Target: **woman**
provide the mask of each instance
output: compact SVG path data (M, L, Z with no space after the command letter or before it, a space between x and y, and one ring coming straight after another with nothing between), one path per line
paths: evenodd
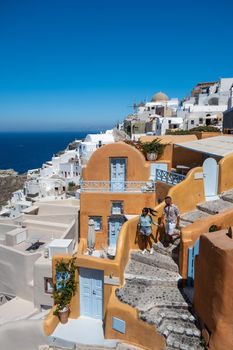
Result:
M151 225L153 224L157 226L158 224L154 222L151 216L149 213L153 215L153 217L156 213L157 212L152 209L146 207L142 209L142 213L139 218L139 224L138 222L139 232L142 236L144 241L144 245L145 249L142 252L142 254L145 254L147 251L147 246L149 243L150 250L150 254L153 254L154 251L152 247L152 243L150 239L150 237L152 234L152 229Z

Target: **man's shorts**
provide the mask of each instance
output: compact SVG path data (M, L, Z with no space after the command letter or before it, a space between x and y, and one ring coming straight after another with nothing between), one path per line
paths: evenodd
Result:
M171 235L175 234L174 233L174 231L176 227L176 223L171 223L167 222L165 226L165 230L166 234Z

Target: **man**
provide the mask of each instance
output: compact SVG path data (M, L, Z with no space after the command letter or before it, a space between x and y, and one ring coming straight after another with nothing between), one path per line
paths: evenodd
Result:
M171 244L174 240L173 237L179 237L180 235L180 231L177 231L181 228L179 227L180 221L180 216L178 207L172 203L172 198L168 195L165 199L165 206L163 210L162 218L161 219L161 223L160 227L163 227L164 223L164 218L165 220L165 232L170 238L170 240Z

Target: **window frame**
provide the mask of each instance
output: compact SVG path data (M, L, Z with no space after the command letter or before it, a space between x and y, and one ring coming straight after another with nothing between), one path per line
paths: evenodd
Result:
M120 200L113 200L111 201L111 205L110 214L113 215L123 215L124 213L124 201ZM117 213L113 213L113 205L118 203L121 204L121 212L116 214Z

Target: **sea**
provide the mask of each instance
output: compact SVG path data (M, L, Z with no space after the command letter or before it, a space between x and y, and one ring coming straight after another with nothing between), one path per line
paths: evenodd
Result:
M44 162L51 160L52 156L58 152L65 149L68 145L68 144L76 139L84 139L87 134L92 133L96 133L96 131L89 132L85 131L85 132L79 131L81 132L4 132L0 132L0 169L13 169L20 174L27 172L30 169L40 168Z

